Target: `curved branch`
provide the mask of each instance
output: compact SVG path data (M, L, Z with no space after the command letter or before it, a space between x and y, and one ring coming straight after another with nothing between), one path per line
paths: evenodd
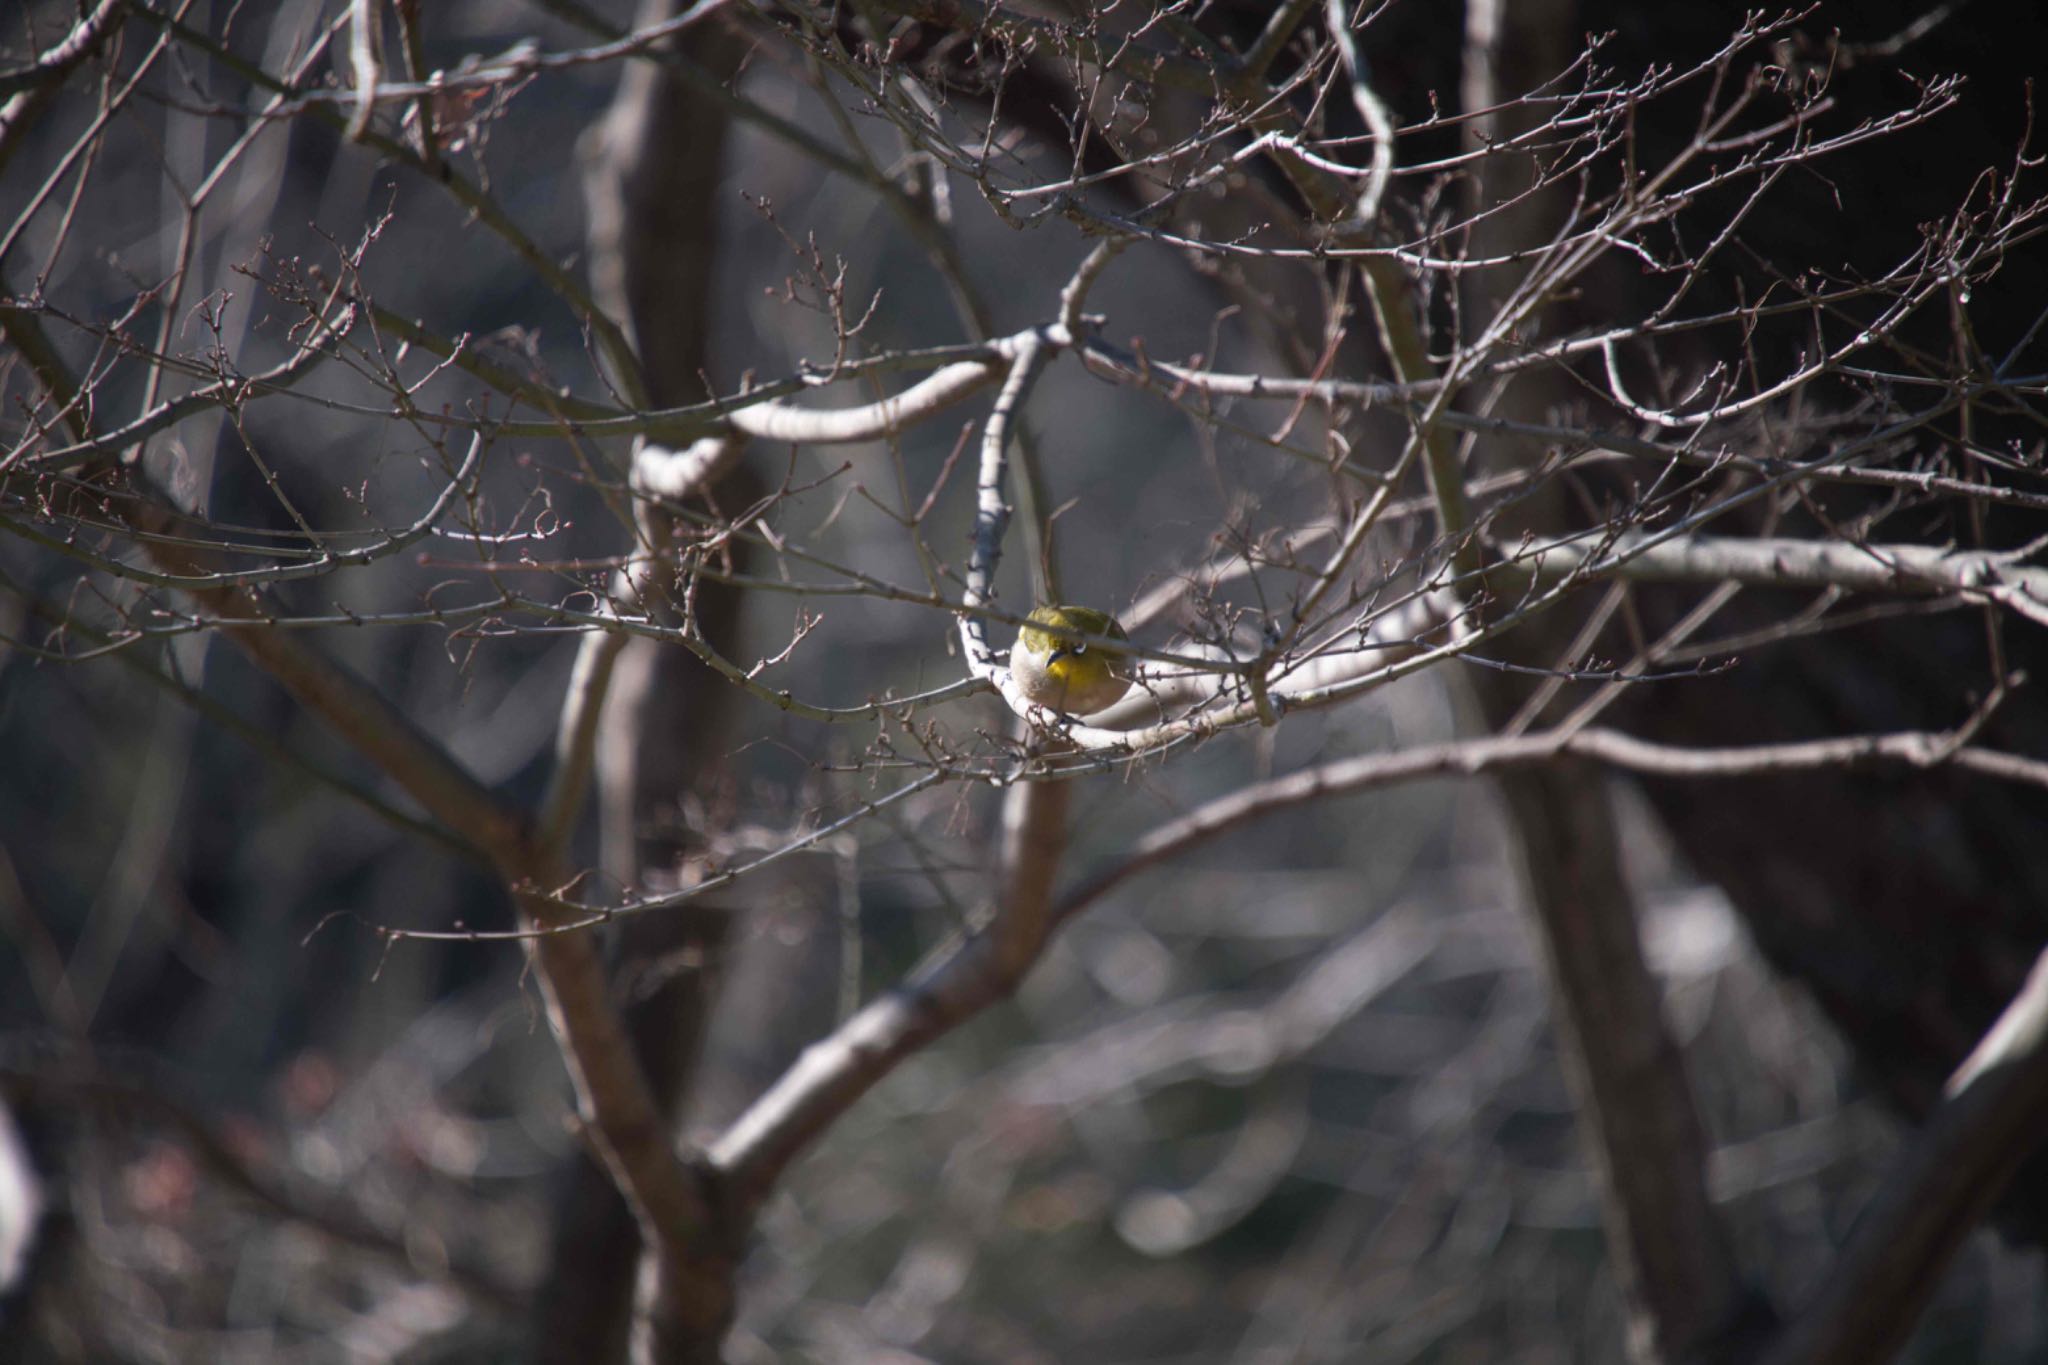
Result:
M2048 951L2037 958L2024 985L1947 1085L1947 1098L1883 1180L1820 1293L1764 1357L1764 1365L1860 1365L1889 1358L1904 1342L1958 1249L2001 1193L2048 1123Z
M1002 373L1001 365L988 361L969 361L948 365L899 394L859 407L835 410L808 410L773 402L734 410L724 420L732 429L758 438L799 443L845 443L882 439L972 394Z
M898 987L869 1004L829 1036L806 1048L795 1064L709 1148L705 1159L744 1203L758 1201L789 1164L899 1063L1015 989L1051 933L1127 880L1226 831L1295 807L1366 790L1435 777L1492 775L1581 759L1625 770L1695 778L1721 778L1862 764L1922 768L1951 764L1990 776L2048 787L2048 763L1959 745L1969 726L1954 732L1910 732L1703 751L1655 744L1607 728L1459 741L1343 760L1252 785L1208 803L1134 841L1126 859L1068 891L1050 904L1042 923L1007 945L988 927L940 950ZM1031 788L1064 789L1063 783L1034 783Z
M807 1047L792 1067L707 1149L705 1161L723 1180L723 1190L742 1210L756 1206L793 1161L902 1060L1012 993L1041 955L1060 919L1050 895L1065 844L1069 783L1024 783L1012 788L1005 803L1003 880L1000 902L985 924L964 939L943 947L899 986L876 999L827 1037Z

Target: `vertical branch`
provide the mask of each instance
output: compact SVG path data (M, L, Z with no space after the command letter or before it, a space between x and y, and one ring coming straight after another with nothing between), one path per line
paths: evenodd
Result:
M1014 783L1006 794L1003 817L1004 838L996 912L981 936L989 944L997 978L1013 985L1037 958L1051 930L1051 891L1066 845L1070 786L1064 781ZM1017 706L1008 672L995 668L985 620L970 609L993 604L994 580L1010 511L1005 495L1007 447L1025 398L1050 357L1050 350L1036 333L1026 333L990 413L983 435L973 542L960 625L970 669L983 676L997 676L1028 735L1032 708ZM1092 251L1063 295L1063 322L1076 319L1087 289L1119 248L1105 244Z
M601 723L618 659L630 638L624 633L591 629L580 638L557 729L554 764L538 824L540 846L554 856L565 856L584 808L595 763ZM629 567L615 574L614 604L638 599L629 586L634 573Z
M735 1216L755 1209L795 1159L898 1063L1010 993L1040 956L1057 922L1051 896L1066 844L1070 784L1061 781L1013 782L1003 804L1004 837L995 907L967 937L940 948L899 986L877 998L825 1038L813 1044L711 1147L706 1157ZM998 685L1021 717L1031 706L1015 691L988 640L986 622L973 610L990 605L1010 509L1004 494L1008 434L1030 388L1051 355L1045 338L1030 332L1018 340L1009 371L984 428L977 485L977 512L959 632L968 668ZM1085 270L1068 297L1076 299L1106 255Z
M1348 0L1327 0L1326 21L1347 75L1353 106L1373 138L1372 157L1365 191L1360 195L1356 215L1358 223L1368 232L1376 222L1391 179L1394 161L1394 125L1392 116L1370 83L1348 11Z
M225 622L219 629L306 707L320 716L433 815L492 860L530 925L547 927L558 917L547 896L567 880L566 868L537 847L521 814L474 779L383 695L301 643L301 636L277 629L248 589L187 589L200 612ZM524 940L542 987L552 1027L563 1051L587 1134L642 1225L680 1246L712 1245L706 1204L667 1144L665 1129L612 1001L591 933L546 933ZM135 528L155 538L153 556L170 572L194 576L206 566L172 534L179 522L150 498L134 502ZM730 1291L713 1258L696 1257L676 1267L709 1331L722 1326Z
M1692 1358L1733 1327L1744 1305L1731 1253L1705 1187L1706 1145L1680 1050L1662 1016L1660 987L1643 958L1633 895L1624 877L1604 780L1594 769L1565 767L1503 774L1500 782L1550 976L1565 1069L1577 1100L1584 1136L1602 1180L1604 1217L1615 1273L1630 1306L1630 1353L1642 1362ZM1500 726L1518 701L1491 674L1471 678L1490 723Z
M1002 684L1008 676L996 663L995 652L987 637L987 624L977 612L994 604L994 579L1012 509L1007 499L1007 443L1013 420L1029 388L1050 358L1042 338L1029 332L1018 339L1016 354L984 428L976 491L976 513L968 572L958 623L967 666L974 675Z
M1605 1222L1618 1279L1631 1305L1630 1352L1643 1362L1685 1358L1730 1328L1743 1302L1734 1263L1705 1185L1706 1144L1680 1053L1663 1020L1659 987L1642 957L1634 900L1625 879L1604 786L1594 773L1561 769L1504 774L1501 787L1550 972L1566 1063L1589 1146L1603 1178ZM1477 583L1485 562L1465 498L1463 465L1445 431L1425 414L1420 435L1429 487L1455 569ZM1404 277L1390 257L1369 257L1363 272L1375 320L1399 383L1414 384L1435 378ZM1505 51L1542 52L1562 18L1550 18L1551 29L1508 34L1498 5L1482 0L1467 13L1474 31L1483 34L1467 65L1467 107L1497 106L1504 96L1494 64ZM1506 726L1521 706L1505 675L1468 674L1490 727ZM1377 107L1352 47L1342 49L1360 109ZM1481 297L1477 317L1491 317L1494 301ZM1524 212L1513 226L1526 233L1532 225ZM1523 640L1521 648L1542 651L1544 642Z
M658 1315L669 1340L696 1344L673 1348L670 1359L713 1353L731 1309L731 1268L696 1180L673 1155L664 1116L615 1006L593 934L541 933L524 939L572 1082L585 1132L644 1241L661 1248L649 1321ZM185 590L197 609L308 710L319 716L450 831L493 863L527 925L546 929L559 919L551 898L569 879L563 851L586 765L573 760L548 803L549 836L537 838L524 813L479 782L384 695L306 644L303 634L277 629L274 612L252 588L194 586ZM201 580L216 567L142 472L104 463L88 476L127 485L134 496L111 502L163 571ZM29 312L11 308L0 314L10 340L35 363L40 378L68 405L79 388ZM586 669L564 718L565 748L572 755L582 750L602 704L604 667Z
M673 407L703 398L727 113L663 59L628 61L606 117L585 136L585 187L593 296L605 313L624 322L650 402ZM542 827L553 848L567 849L593 778L599 795L598 864L619 885L663 890L679 886L687 839L707 833L682 829L678 812L713 760L735 692L687 651L643 638L593 633L583 639L558 733L558 764ZM557 1190L552 1271L539 1309L542 1358L563 1361L614 1358L625 1348L635 1360L687 1359L715 1353L731 1303L730 1266L719 1260L727 1229L652 1229L609 1188L609 1173L580 1162ZM622 928L614 948L623 973L645 961L693 961L697 970L663 974L664 985L630 1007L628 1053L645 1074L665 1145L692 1097L717 991L731 917L721 906L697 905L668 915L637 917ZM738 460L744 439L726 436L674 453L642 442L631 456L628 563L613 576L612 609L676 623L669 591L677 573L674 506L705 501L714 488L742 505L755 499L751 477ZM696 595L697 627L723 652L735 645L742 593L737 587L706 582ZM739 46L714 18L673 44L724 81L737 70ZM636 27L668 22L683 8L672 0L643 0ZM690 1300L706 1293L718 1302L711 1314ZM692 1257L714 1268L704 1277L692 1273Z
M430 79L421 24L422 0L395 0L394 11L400 26L402 48L407 80L416 85L427 85ZM437 174L441 167L436 99L432 93L423 93L414 100L413 115L422 163L430 174Z
M361 142L367 134L373 117L382 80L383 33L376 0L351 0L351 30L349 47L353 79L356 87L355 106L344 134L350 141Z

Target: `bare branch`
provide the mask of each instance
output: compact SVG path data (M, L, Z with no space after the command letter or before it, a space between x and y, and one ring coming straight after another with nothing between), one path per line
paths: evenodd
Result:
M2042 954L2019 991L1947 1085L1945 1102L1910 1140L1864 1211L1823 1287L1761 1359L1768 1365L1848 1365L1888 1358L1905 1343L1920 1313L1940 1284L1943 1270L2030 1153L2048 1118L2048 953Z

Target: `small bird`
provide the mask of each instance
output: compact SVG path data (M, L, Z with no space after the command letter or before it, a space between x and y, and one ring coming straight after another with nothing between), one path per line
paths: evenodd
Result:
M1125 695L1132 681L1126 652L1100 642L1069 637L1042 628L1055 627L1080 634L1123 641L1129 639L1120 624L1106 612L1087 607L1063 604L1039 606L1029 614L1010 654L1010 670L1021 691L1032 702L1080 717L1104 710Z

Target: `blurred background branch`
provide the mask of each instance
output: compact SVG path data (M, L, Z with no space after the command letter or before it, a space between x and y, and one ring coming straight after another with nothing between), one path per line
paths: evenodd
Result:
M2044 1348L2035 1001L2048 929L2048 724L2038 703L2048 260L2026 81L2047 34L2032 7L1643 10L1605 3L1165 6L299 0L268 7L32 0L0 43L0 931L1 1354L10 1359L1031 1359L2035 1360ZM1085 719L1030 703L1009 668L1011 631L1048 599L1110 611L1128 628L1064 642L1117 657L1126 699Z

